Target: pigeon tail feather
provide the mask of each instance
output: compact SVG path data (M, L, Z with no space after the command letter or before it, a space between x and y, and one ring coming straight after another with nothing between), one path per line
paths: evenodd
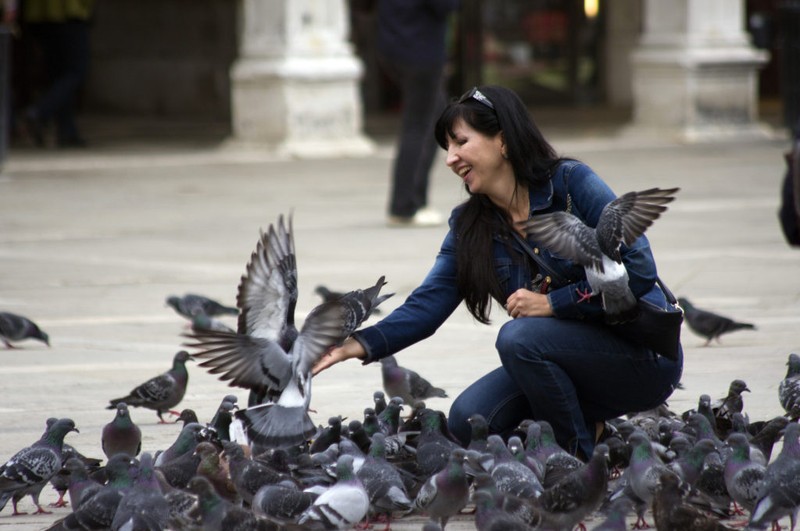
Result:
M276 404L268 404L261 406L252 407L241 412L241 417L245 423L247 435L251 442L268 447L284 448L299 445L305 442L316 432L316 428L310 418L305 407L287 407Z

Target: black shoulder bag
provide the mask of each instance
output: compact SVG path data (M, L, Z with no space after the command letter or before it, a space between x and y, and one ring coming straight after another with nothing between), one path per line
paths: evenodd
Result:
M668 303L668 308L664 309L641 298L638 299L638 312L635 318L624 323L606 325L616 334L631 342L649 349L675 362L679 357L681 325L683 321L683 312L671 290L662 282L660 278L656 276L656 283L663 292ZM551 284L560 287L571 283L558 276L542 257L532 249L525 238L512 228L512 233L525 251L539 267L540 276L544 276L543 289L538 290L545 294ZM571 212L572 202L568 193L567 200L567 212Z

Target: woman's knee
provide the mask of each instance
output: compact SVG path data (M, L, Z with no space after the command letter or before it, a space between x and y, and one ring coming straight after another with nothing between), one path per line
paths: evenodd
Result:
M536 339L538 335L537 328L535 320L522 318L509 321L502 326L497 336L495 345L501 359L504 363L511 360L518 359L523 356L527 359L535 359L539 357L539 353Z

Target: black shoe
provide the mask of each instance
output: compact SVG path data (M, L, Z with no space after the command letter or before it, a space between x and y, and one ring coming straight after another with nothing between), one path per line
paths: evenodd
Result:
M620 437L618 430L613 425L608 422L604 422L603 430L597 438L596 444L604 443L603 442L612 437Z

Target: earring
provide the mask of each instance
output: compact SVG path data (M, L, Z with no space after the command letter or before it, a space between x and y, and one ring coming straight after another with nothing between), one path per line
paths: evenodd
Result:
M504 149L501 153L501 155L504 159L508 159L508 155L506 151Z

